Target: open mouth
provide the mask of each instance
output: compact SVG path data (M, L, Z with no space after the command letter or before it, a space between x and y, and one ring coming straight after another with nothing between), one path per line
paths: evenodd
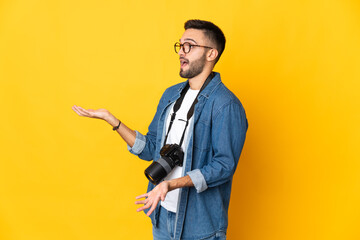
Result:
M182 68L188 65L190 63L186 60L182 59L180 59L180 64L181 68Z

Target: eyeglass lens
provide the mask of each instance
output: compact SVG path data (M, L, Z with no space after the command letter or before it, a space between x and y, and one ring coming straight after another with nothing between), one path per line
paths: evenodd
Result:
M175 51L177 54L180 50L182 46L184 53L189 53L191 48L191 44L186 42L184 44L176 43L175 44Z

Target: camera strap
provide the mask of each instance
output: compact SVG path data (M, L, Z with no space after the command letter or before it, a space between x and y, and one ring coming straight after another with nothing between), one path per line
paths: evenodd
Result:
M206 80L202 86L194 101L189 110L187 114L187 118L186 123L180 142L179 146L181 147L181 146L183 142L186 130L188 126L189 121L193 115L194 114L195 106L198 101L198 97L201 92L209 83L214 76L214 72L211 72L211 73ZM166 141L171 128L176 116L176 112L180 109L182 103L187 92L190 87L188 83L183 90L182 90L180 98L178 98L174 105L172 114L167 133L165 137L164 146L166 143Z

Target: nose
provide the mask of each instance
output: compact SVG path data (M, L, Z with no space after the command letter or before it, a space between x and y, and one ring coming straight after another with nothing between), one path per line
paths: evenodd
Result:
M179 51L178 54L180 56L184 56L185 54L185 52L183 50L183 46L181 46Z

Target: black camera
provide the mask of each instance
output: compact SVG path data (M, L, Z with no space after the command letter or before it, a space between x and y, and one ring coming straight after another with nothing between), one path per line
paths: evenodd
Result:
M171 171L175 166L182 166L184 157L184 153L181 148L178 144L165 144L160 151L160 156L162 157L158 159L159 160L153 162L149 167L145 169L145 174L149 181L155 185L156 185L162 181Z

